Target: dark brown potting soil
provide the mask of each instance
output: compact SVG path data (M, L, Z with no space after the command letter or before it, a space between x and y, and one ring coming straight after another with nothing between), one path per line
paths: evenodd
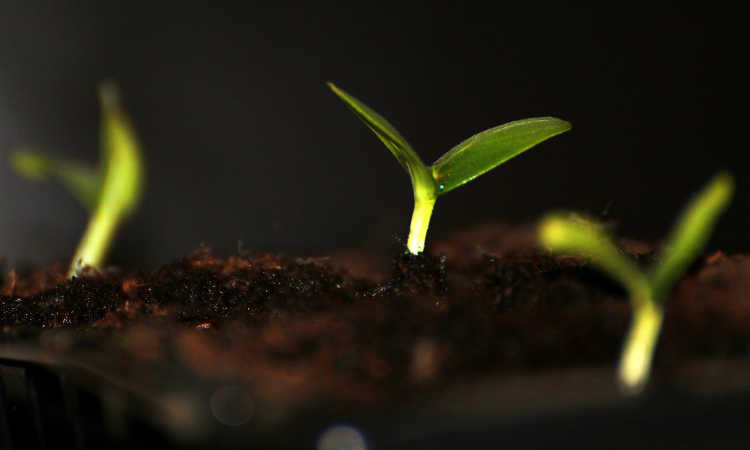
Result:
M232 377L248 383L261 401L292 405L323 398L343 404L372 405L420 393L438 391L474 377L616 363L629 318L629 305L623 289L578 259L552 257L533 247L532 228L489 225L457 234L443 242L429 243L430 255L414 257L395 247L390 267L378 256L349 251L318 259L250 253L219 257L204 249L150 273L125 274L110 272L65 281L63 264L32 272L6 274L0 292L0 322L5 340L42 336L49 329L67 328L75 338L65 345L108 345L131 365L170 359L203 377ZM720 252L701 258L671 294L656 359L657 372L666 377L692 360L742 357L750 354L750 259L745 255L726 256ZM652 258L648 245L624 241L623 246L645 264Z

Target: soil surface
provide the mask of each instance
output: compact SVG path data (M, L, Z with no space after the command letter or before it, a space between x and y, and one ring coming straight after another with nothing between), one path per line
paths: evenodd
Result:
M631 312L622 288L577 259L553 257L534 247L532 229L495 224L469 230L428 246L429 255L416 257L404 252L401 244L394 244L390 266L385 257L349 251L317 259L251 252L222 257L203 249L150 273L121 273L114 270L66 281L63 263L27 273L8 272L0 289L0 339L6 342L22 337L43 340L49 329L67 328L74 338L64 344L69 352L79 346L109 348L131 366L170 359L205 378L235 378L251 386L258 401L291 407L320 399L342 405L370 406L409 398L427 392L437 392L468 380L496 375L616 363ZM750 259L743 255L727 256L720 252L701 258L672 292L655 361L657 379L669 380L672 375L696 360L747 357L750 352ZM624 248L646 265L653 256L649 245L623 241Z

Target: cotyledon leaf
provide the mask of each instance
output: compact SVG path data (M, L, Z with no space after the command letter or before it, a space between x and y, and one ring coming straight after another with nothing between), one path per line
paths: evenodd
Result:
M600 223L585 217L569 213L553 213L544 218L539 226L539 240L546 249L555 253L582 255L629 290L634 302L640 302L651 297L648 278L644 275L634 261L622 252L616 245Z
M70 161L57 157L30 150L23 150L13 151L10 157L10 163L16 172L32 180L43 180L51 177L56 179L62 184L90 211L96 207L98 197L101 186L101 179L99 170L80 163Z
M103 114L100 136L100 144L103 150L105 177L103 181L99 202L103 204L114 205L126 215L131 213L137 205L144 182L144 170L141 158L140 146L131 123L121 107L119 97L119 90L113 82L103 82L99 88L100 98Z
M387 120L354 97L336 86L332 82L327 82L328 87L345 102L355 115L371 129L393 154L401 165L413 176L415 172L424 171L425 165L411 147L402 135Z
M728 205L734 189L734 180L728 172L719 172L707 185L702 191L695 196L682 213L664 246L658 255L650 274L653 286L657 293L657 298L662 301L673 285L687 269L706 244L719 215Z
M445 193L472 180L515 156L548 139L571 129L571 123L552 117L541 117L539 118L530 118L511 122L483 131L463 141L438 159L431 167L433 176L439 188L439 193Z

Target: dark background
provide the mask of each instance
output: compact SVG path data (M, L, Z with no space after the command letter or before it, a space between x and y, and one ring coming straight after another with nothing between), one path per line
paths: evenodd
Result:
M428 163L471 134L501 123L531 116L552 115L571 121L574 128L438 201L427 243L460 228L491 220L532 221L550 209L566 208L598 213L610 202L609 215L619 220L619 233L654 240L664 234L687 198L719 169L730 168L739 179L736 199L718 228L710 247L739 252L749 250L748 187L740 176L746 156L732 145L720 145L722 108L716 98L718 86L727 84L721 62L731 55L715 32L724 27L701 11L659 4L642 9L607 6L591 9L535 4L525 7L482 9L476 6L437 7L400 7L204 8L89 2L72 6L3 2L0 12L0 252L11 265L19 261L42 263L69 258L86 223L86 212L58 185L32 183L18 178L7 168L7 153L17 145L30 145L89 161L97 161L98 108L94 86L105 77L119 81L127 108L139 131L149 165L147 194L139 214L123 228L111 259L114 264L153 266L190 252L203 242L222 252L235 249L240 239L246 248L274 249L295 253L319 253L349 247L387 248L394 234L407 234L412 204L410 181L391 155L324 85L329 79L364 101L395 124Z

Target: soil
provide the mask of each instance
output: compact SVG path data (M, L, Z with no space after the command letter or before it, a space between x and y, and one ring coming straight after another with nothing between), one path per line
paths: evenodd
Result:
M323 401L341 408L368 407L404 402L426 393L440 392L474 380L580 367L615 366L629 319L629 305L623 289L578 259L552 256L534 247L532 227L492 224L458 233L442 242L429 243L429 255L412 256L405 252L400 242L393 245L392 260L351 250L316 259L250 252L218 257L205 248L152 272L124 273L112 270L66 281L62 264L24 273L9 271L0 288L0 340L7 342L24 338L64 353L101 348L132 368L170 360L204 379L233 379L251 387L255 402L290 411ZM655 385L665 385L696 361L745 359L750 353L750 257L719 252L700 258L672 292L655 361ZM624 249L646 265L653 256L650 245L624 240ZM61 328L67 330L68 340L47 339Z

